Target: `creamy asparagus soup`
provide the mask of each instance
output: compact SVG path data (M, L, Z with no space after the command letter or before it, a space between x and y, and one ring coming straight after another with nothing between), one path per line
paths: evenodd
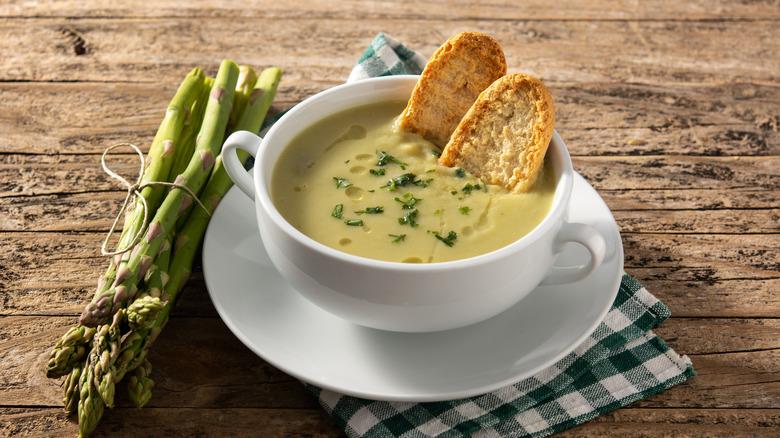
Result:
M511 194L502 187L486 184L461 169L442 166L437 163L437 147L417 135L394 129L394 122L407 102L383 102L345 111L328 117L303 131L286 146L275 167L271 187L273 202L285 219L304 234L328 246L354 255L389 261L413 263L443 262L471 257L498 249L519 239L538 225L550 209L554 192L554 178L548 162L534 189L526 193Z

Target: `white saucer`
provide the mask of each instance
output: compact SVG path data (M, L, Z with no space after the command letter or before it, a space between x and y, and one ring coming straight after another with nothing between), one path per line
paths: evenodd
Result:
M517 382L551 365L569 353L593 331L609 310L617 293L623 271L623 248L617 226L607 206L593 188L580 176L576 174L569 216L571 221L583 222L598 228L607 237L608 253L602 266L586 280L564 286L539 287L514 307L492 319L460 329L424 334L386 332L354 325L329 314L310 303L287 285L276 272L261 244L251 201L235 187L229 191L213 215L204 240L203 267L206 284L217 311L230 329L245 345L270 364L305 382L348 395L378 400L407 401L439 401L479 395ZM562 266L580 264L588 257L587 252L575 244L569 244L557 263Z

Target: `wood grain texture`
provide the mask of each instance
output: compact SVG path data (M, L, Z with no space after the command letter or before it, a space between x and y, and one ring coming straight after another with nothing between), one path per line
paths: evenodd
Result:
M626 270L672 309L672 317L655 331L675 350L692 358L698 376L683 384L559 434L563 437L776 436L780 426L780 79L780 9L776 0L718 0L617 2L600 0L533 1L289 1L285 2L143 1L44 1L10 0L0 3L0 437L76 436L77 426L62 413L61 381L46 379L42 371L52 344L75 322L107 264L98 251L124 196L124 190L100 168L100 154L110 145L128 141L146 150L181 78L195 65L212 75L223 57L258 67L275 65L286 71L271 113L281 112L313 94L343 81L375 34L383 30L428 57L449 36L464 30L478 30L492 35L506 51L509 70L535 74L549 86L556 104L556 127L572 153L575 169L598 191L612 211L622 236ZM122 394L117 407L106 414L94 436L196 436L345 437L301 384L254 355L233 336L214 310L198 267L184 291L168 326L150 353L157 387L149 406L137 411ZM110 157L111 168L132 179L137 171L137 157L120 149Z
M124 2L108 4L99 0L80 1L68 0L48 3L19 0L7 0L0 8L0 17L158 17L162 18L179 17L191 18L214 17L264 17L286 19L315 15L326 19L332 19L337 17L429 20L433 18L456 20L467 18L519 20L524 18L537 20L556 19L613 20L628 19L643 20L703 20L716 18L745 21L761 19L777 19L780 14L774 1L744 1L735 3L727 0L694 0L683 3L672 0L659 0L616 6L615 2L600 0L581 0L569 1L562 7L550 8L548 3L543 0L525 1L521 4L496 1L474 3L467 0L431 0L415 2L413 7L390 1L375 1L368 3L358 0L319 2L293 0L282 3L265 1L248 3L234 2L216 2L205 0L194 0L186 2L170 0L156 2L154 8L148 8L144 0L129 0Z
M771 38L776 22L772 20L717 21L529 20L482 20L466 17L460 20L426 19L423 27L418 20L338 18L329 26L315 18L301 17L286 19L282 27L276 18L231 17L189 19L181 18L149 19L84 18L80 20L7 18L0 24L0 33L6 40L0 50L0 56L6 59L5 80L58 82L63 81L117 82L174 83L194 65L201 65L211 74L224 53L234 54L235 62L266 66L270 59L286 67L288 84L295 84L301 92L310 93L345 80L356 59L379 30L386 31L428 56L449 36L465 29L479 30L492 35L506 50L508 70L529 72L550 83L615 82L656 84L679 83L688 85L742 83L772 85L779 64L773 55L780 45L778 38ZM71 32L83 39L86 52L80 56L73 53ZM761 44L743 44L737 41L761 41ZM573 70L572 65L587 67Z

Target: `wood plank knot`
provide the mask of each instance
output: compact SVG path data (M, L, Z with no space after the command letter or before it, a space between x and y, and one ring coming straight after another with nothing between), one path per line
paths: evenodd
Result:
M71 29L66 27L61 27L57 29L65 38L73 52L77 56L85 55L88 51L87 47L86 42L78 33Z

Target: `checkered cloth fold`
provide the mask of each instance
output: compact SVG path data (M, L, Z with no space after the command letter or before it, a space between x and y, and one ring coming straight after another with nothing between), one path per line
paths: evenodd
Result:
M379 33L374 39L369 47L360 58L348 77L347 82L373 77L406 74L421 74L427 61L423 56L405 46L395 39L383 33Z
M651 331L670 316L670 310L631 276L624 274L617 297L605 318L588 338L567 356L533 376L501 389L483 395L457 400L426 403L377 401L348 396L311 385L306 385L327 412L350 437L452 438L457 437L544 437L585 422L603 414L665 390L695 375L690 359L675 352ZM360 59L350 75L349 80L392 74L419 74L425 66L426 60L393 38L380 32Z

